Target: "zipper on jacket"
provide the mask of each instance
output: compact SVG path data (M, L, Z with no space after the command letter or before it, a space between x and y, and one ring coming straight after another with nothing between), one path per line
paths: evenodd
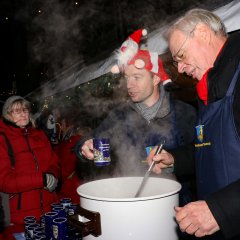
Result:
M17 209L20 210L21 208L21 201L22 193L19 193L18 196L18 204Z
M26 128L24 130L24 134L29 150L32 154L35 162L37 172L38 170L39 172L39 165L38 160L33 150L30 145L28 136L28 132ZM40 205L41 213L44 214L43 199L43 193L41 189L39 190L40 192Z
M24 130L24 136L26 140L29 150L32 154L35 162L37 172L38 170L39 172L39 167L38 160L33 150L30 145L28 137L28 132L26 128Z
M42 216L44 214L44 210L43 201L43 194L42 189L38 190L40 191L40 205Z
M10 194L8 200L9 198L9 201L14 198L17 197L18 197L17 204L17 209L20 210L21 208L22 193L16 193L14 194Z

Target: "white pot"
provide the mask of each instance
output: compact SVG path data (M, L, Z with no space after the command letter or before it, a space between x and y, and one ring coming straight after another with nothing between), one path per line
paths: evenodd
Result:
M147 240L145 239L152 240L177 240L177 225L175 221L175 215L174 206L178 206L179 198L179 192L182 186L176 181L163 178L157 178L149 177L139 198L134 197L138 188L140 185L143 178L141 177L123 177L121 178L112 178L93 181L82 185L78 187L77 191L80 196L81 207L83 208L100 214L100 221L99 226L102 230L93 231L92 234L86 236L82 239L89 240L93 239L116 240ZM82 222L88 222L89 216L83 213L84 216L78 216L78 220ZM92 222L96 223L96 219Z

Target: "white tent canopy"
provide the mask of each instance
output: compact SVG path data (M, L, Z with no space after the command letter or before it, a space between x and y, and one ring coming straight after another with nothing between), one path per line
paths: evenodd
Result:
M77 86L81 84L97 78L109 72L111 67L114 63L114 56L112 55L106 59L90 65L84 67L80 70L71 74L67 77L57 78L56 81L51 81L41 87L41 95L40 97L38 92L35 97L40 98L47 97ZM240 0L235 0L219 8L214 11L223 21L226 27L228 33L240 29ZM165 53L168 49L167 42L164 37L164 33L169 26L165 25L152 32L148 36L147 45L149 50L158 53L159 55ZM34 91L28 95L34 96Z
M228 33L229 32L230 32L240 29L240 0L236 0L231 2L230 3L219 8L214 11L223 21L226 27ZM168 48L166 40L164 37L164 32L167 30L168 26L163 26L165 27L160 28L153 32L149 34L148 46L149 50L154 52L158 52L159 55L167 51Z

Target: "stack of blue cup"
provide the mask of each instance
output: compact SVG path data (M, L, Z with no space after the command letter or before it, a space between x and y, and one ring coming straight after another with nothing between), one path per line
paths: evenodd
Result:
M51 204L51 211L44 214L40 217L39 224L37 221L35 216L28 216L24 218L25 233L24 235L26 240L82 240L82 234L74 227L68 224L68 216L72 215L76 212L76 208L80 205L72 203L71 198L61 198L60 202L56 202Z

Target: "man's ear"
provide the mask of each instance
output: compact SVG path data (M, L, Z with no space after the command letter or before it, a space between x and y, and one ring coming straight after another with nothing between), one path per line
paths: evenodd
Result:
M159 76L158 76L154 74L153 77L153 82L154 86L158 85L160 83L160 79Z
M210 29L207 25L199 23L196 27L195 32L195 33L199 40L200 39L202 41L207 42L205 43L209 43L211 39L211 33L212 29L211 31Z

